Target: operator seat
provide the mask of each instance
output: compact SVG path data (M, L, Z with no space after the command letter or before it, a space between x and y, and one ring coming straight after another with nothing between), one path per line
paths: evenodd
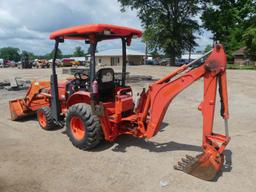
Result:
M99 100L104 102L109 101L113 101L115 98L115 83L114 70L111 68L101 68L103 69L99 69L96 75L96 79L98 83L98 86Z

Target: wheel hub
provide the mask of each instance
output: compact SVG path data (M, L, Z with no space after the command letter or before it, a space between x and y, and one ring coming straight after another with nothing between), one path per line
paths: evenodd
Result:
M40 124L42 127L46 127L47 125L47 121L45 115L41 110L39 113L38 111L38 120Z
M85 126L82 120L78 117L75 116L71 118L70 123L70 128L73 135L75 139L80 140L84 138L86 131Z

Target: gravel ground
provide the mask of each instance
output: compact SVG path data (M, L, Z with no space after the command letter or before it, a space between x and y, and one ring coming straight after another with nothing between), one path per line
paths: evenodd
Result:
M169 107L160 131L155 137L149 140L138 139L130 136L121 136L115 143L104 143L91 152L79 150L72 146L64 132L64 129L48 132L40 129L36 120L32 118L22 122L11 122L8 108L8 100L23 97L26 91L10 91L0 90L0 192L60 192L91 191L95 192L144 191L198 191L227 191L238 192L243 191L252 192L256 191L255 181L256 173L256 139L255 107L256 103L256 71L237 71L229 70L228 75L230 118L230 132L232 139L225 152L226 163L216 181L211 182L203 181L175 170L171 167L185 154L196 155L201 151L202 120L201 113L196 110L203 96L203 81L199 80L179 95ZM9 69L0 69L0 81L13 76L19 76L29 80L34 79L49 79L50 69L33 69L29 70ZM128 71L134 74L140 74L151 75L155 78L160 78L175 68L152 66L129 66ZM224 121L219 117L219 103L216 110L215 131L224 132ZM145 87L149 82L132 83L135 93ZM167 186L161 188L160 181ZM61 80L68 75L60 75ZM61 74L61 68L57 72Z

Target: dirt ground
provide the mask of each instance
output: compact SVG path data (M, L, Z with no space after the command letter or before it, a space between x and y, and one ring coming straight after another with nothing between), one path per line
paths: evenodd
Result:
M256 191L255 181L256 175L256 124L255 120L256 98L256 71L250 71L228 70L228 76L230 117L229 126L232 139L225 152L226 162L219 177L213 182L203 181L173 169L173 165L186 154L195 155L201 151L202 120L201 113L196 109L202 98L203 90L203 81L199 80L177 97L169 107L160 131L155 137L148 141L128 136L123 136L113 143L104 143L91 152L79 150L72 146L63 129L49 132L40 129L36 120L32 118L22 122L11 122L8 107L8 100L24 96L25 91L10 91L0 90L0 192L64 192L91 191L95 192L146 191L193 191L197 192L202 191L227 191L238 192L243 191L252 192ZM0 80L15 76L20 76L27 79L49 79L50 69L30 69L26 70L12 69L0 69ZM129 66L128 70L133 73L151 75L155 78L162 77L175 68L151 66ZM216 110L215 131L224 132L224 122L219 116L219 102ZM135 92L146 86L150 82L140 82L133 84ZM169 183L166 187L160 187L160 181ZM62 79L68 76L61 75ZM57 72L61 74L61 68Z

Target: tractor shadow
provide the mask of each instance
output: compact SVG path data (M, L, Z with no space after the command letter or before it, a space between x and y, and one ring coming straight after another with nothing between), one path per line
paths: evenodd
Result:
M38 125L39 128L40 126L38 122L36 114L30 114L32 115L27 115L29 116L24 117L21 119L15 120L18 122L22 123L26 123L27 121L36 122ZM63 128L61 127L57 126L52 129L50 130L46 130L49 131L57 131Z
M15 120L18 122L22 122L23 124L23 122L32 121L37 121L37 119L36 114L32 114L28 115L24 117L20 118L22 119Z
M177 143L172 141L171 142L163 143L154 142L149 140L138 138L128 135L120 135L115 142L103 142L96 148L91 151L93 151L97 152L106 150L111 148L112 151L117 152L126 152L126 149L130 147L137 147L148 150L148 151L153 152L164 152L181 150L190 151L195 151L202 152L201 148L202 147L193 145ZM163 122L159 128L159 132L164 132L166 127L168 127L169 123Z
M139 148L148 150L150 152L161 153L175 151L193 151L201 153L203 151L202 150L201 146L187 144L175 142L174 141L163 143L156 142L142 139L134 137L127 135L122 135L117 138L117 141L113 142L102 142L98 147L91 151L96 152L103 151L109 149L113 150L111 151L125 153L129 147L137 147ZM223 166L221 170L216 176L212 182L217 182L220 177L226 172L231 172L232 168L232 151L228 150L224 151L225 160ZM163 133L164 129L168 126L168 123L162 123L162 124L159 131Z
M185 144L174 142L173 141L164 143L160 143L152 141L126 136L120 136L116 142L114 143L117 144L117 145L112 148L112 151L119 152L126 152L126 149L130 147L137 147L148 150L150 152L155 152L157 153L162 152L177 151L181 150L190 151L195 151L200 152L202 151L200 146Z
M150 141L146 141L142 139L138 138L128 135L120 135L115 142L108 142L104 141L100 143L97 147L91 150L93 152L97 152L106 150L111 148L115 145L118 144L112 150L112 151L119 152L126 152L126 148L130 147L131 146L137 146L143 148L145 148L141 146L143 146L147 147L147 143L153 143ZM163 122L160 127L159 130L159 132L163 132L164 130L169 124L165 122ZM64 132L63 134L65 134ZM153 149L153 146L152 147Z
M171 141L171 142L164 143L160 143L151 141L147 141L142 139L131 137L126 136L122 136L117 140L116 145L112 149L112 151L125 153L127 148L134 146L137 147L148 150L150 152L161 153L161 152L182 151L193 151L201 153L203 151L202 150L201 146L179 143ZM226 172L231 172L232 168L232 151L228 150L224 151L225 160L223 166L221 170L215 177L212 181L213 182L217 182L220 177Z

